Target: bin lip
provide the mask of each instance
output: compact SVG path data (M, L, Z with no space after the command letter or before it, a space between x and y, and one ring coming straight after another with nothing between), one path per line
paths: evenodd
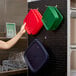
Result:
M34 39L27 49L25 53L24 54L24 58L26 61L28 65L33 72L37 72L43 65L47 60L49 55L48 54L46 51L46 50L43 45L42 45L38 39ZM33 67L29 61L28 57L27 59L27 54L29 51L29 50L32 46L33 45L35 44L33 43L37 43L37 45L41 48L44 53L44 60L39 64L41 65L36 68Z
M56 30L63 19L63 16L62 15L56 7L53 8L56 10L56 11L59 17L57 21L57 23L55 23L55 27L53 27L53 30Z
M33 35L37 34L40 30L42 28L43 24L41 18L42 20L42 16L41 13L37 10L39 9L33 9L39 21L39 22L35 30L33 32L32 30L32 35Z
M59 16L59 18L62 22L63 19L63 16L55 6L55 9L57 12Z

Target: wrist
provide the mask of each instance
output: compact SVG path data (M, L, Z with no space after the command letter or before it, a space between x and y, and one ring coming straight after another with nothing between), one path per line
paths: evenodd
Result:
M22 31L19 31L19 35L22 36L23 35Z

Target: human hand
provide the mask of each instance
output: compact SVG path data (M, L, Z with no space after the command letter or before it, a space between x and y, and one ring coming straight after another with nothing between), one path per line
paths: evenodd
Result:
M25 23L21 26L20 33L23 34L26 32L25 27L26 23Z

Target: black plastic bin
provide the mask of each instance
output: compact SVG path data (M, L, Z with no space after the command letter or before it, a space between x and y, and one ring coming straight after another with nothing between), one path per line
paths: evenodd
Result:
M48 58L48 54L46 50L39 40L37 39L36 39L33 41L32 42L29 46L25 52L24 57L27 63L27 64L31 70L33 72L37 72L44 64L47 60Z

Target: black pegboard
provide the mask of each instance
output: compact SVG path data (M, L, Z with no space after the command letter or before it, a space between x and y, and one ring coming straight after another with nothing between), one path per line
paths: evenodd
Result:
M32 2L28 4L29 8L29 9L34 8L38 8L41 14L42 14L42 16L45 11L47 7L45 6L53 6L58 5L58 8L60 12L61 12L63 16L63 20L62 23L61 23L59 28L55 31L48 31L43 27L39 33L35 36L34 36L29 35L28 38L29 45L31 41L36 38L40 40L46 48L50 56L50 57L47 64L45 64L45 67L44 67L38 72L34 74L35 73L32 73L29 69L28 75L31 76L67 76L67 0L40 0L42 1Z

